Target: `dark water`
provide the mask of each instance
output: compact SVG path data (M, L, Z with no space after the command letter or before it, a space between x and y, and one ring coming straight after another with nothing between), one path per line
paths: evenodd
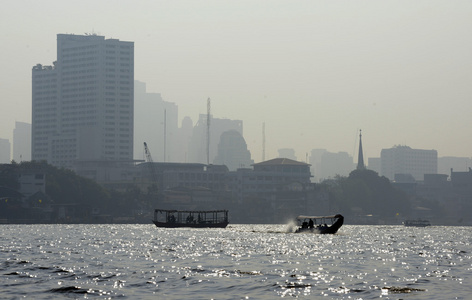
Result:
M158 229L152 225L1 225L0 230L0 299L54 299L58 298L83 299L116 299L272 299L276 298L339 299L472 299L472 235L469 227L438 227L416 228L397 226L343 226L336 235L296 234L286 232L286 225L231 225L225 229Z

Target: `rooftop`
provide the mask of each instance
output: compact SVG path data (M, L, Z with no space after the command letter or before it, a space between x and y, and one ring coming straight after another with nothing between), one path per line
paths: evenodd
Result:
M286 158L277 158L273 159L258 163L252 165L255 166L261 166L268 165L266 166L273 165L288 165L309 166L309 164L301 162Z

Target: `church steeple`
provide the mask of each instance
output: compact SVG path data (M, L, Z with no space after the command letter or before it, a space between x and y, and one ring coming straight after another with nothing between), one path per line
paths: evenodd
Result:
M362 140L362 134L360 129L359 140L359 146L358 159L357 170L362 170L366 169L365 166L363 157Z

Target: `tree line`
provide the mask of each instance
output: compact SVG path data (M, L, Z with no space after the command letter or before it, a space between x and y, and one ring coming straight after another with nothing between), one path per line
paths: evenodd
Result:
M136 186L132 185L121 191L106 188L90 179L79 176L71 170L55 167L45 162L33 161L0 165L0 186L5 194L5 189L19 191L18 174L35 172L45 174L45 193L55 207L63 206L75 210L75 216L84 220L89 220L92 211L118 218L122 218L130 220L142 218L142 222L150 222L152 212L155 204L156 192L152 187L144 192ZM388 179L370 170L354 170L347 177L339 176L315 185L316 190L327 192L329 197L330 206L347 217L347 223L360 215L372 215L380 219L391 219L395 217L410 217L414 205L421 205L431 208L430 214L441 215L443 209L438 204L414 197L393 186ZM26 204L15 201L11 196L0 194L0 218L8 218L16 214L25 215L18 211L21 204L23 210ZM235 202L227 199L229 203Z

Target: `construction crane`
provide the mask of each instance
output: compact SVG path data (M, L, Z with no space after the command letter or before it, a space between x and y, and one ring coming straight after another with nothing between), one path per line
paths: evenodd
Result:
M152 157L146 142L144 142L144 148L146 159L147 162L151 162L151 163L153 162Z
M146 142L144 142L144 149L146 158L146 162L148 163L151 176L153 184L155 184L157 189L157 184L158 180L157 179L157 175L152 158L152 157Z

